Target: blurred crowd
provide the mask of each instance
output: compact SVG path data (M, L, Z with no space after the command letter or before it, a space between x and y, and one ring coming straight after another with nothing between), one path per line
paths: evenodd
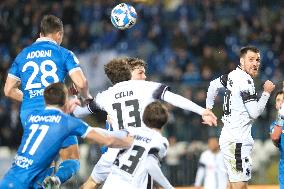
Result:
M64 27L64 37L62 46L74 51L79 56L88 53L104 53L108 51L114 51L120 54L139 57L145 59L148 64L148 79L168 83L172 90L196 102L200 105L205 106L206 91L210 80L235 68L239 64L238 53L240 47L250 44L257 46L261 51L262 63L260 76L257 80L257 89L262 90L259 86L267 79L271 79L274 83L282 86L284 65L284 2L280 0L269 1L233 0L152 0L122 1L130 3L135 7L138 15L137 23L133 28L123 31L114 28L110 21L110 13L112 8L121 1L107 0L1 0L0 5L0 121L0 146L17 147L21 133L21 127L18 119L19 113L18 104L7 99L3 94L3 87L8 69L16 55L26 46L32 43L39 35L39 23L43 14L53 14L63 19ZM171 110L171 117L166 132L171 141L206 141L209 132L217 132L200 125L200 116L168 106ZM272 97L265 112L256 123L257 127L253 127L253 135L257 138L263 140L268 138L269 122L274 118L273 101ZM219 118L222 112L221 106L217 107L215 111ZM221 103L223 99L217 99L217 103ZM84 66L84 61L80 62Z

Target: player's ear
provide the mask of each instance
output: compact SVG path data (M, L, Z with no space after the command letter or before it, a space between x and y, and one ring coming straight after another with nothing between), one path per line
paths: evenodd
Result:
M240 66L243 67L244 65L244 58L241 57L240 60Z

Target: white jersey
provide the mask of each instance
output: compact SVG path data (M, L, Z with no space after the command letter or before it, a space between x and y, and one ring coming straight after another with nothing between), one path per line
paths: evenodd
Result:
M223 108L224 112L222 119L224 126L221 133L220 141L224 140L233 142L250 143L254 143L251 134L251 130L252 124L254 119L251 118L244 103L251 101L257 101L257 94L256 94L253 80L250 75L245 72L239 68L238 68L227 74L222 76L210 83L210 86L207 94L206 105L209 109L212 103L209 98L211 93L210 89L216 88L215 89L225 87L225 92Z
M195 181L195 186L198 187L202 185L203 178L204 180L204 189L226 189L227 187L228 182L228 178L226 170L224 163L222 152L214 153L208 149L201 154L198 168Z
M138 127L145 126L142 120L142 117L145 107L152 102L158 99L162 99L164 93L168 88L168 86L159 83L139 80L130 80L128 81L120 82L104 91L100 93L98 93L95 99L95 103L102 109L106 111L112 122L112 126L114 130L126 129L129 127Z
M167 149L168 145L168 140L164 137L158 132L154 130L147 127L143 127L139 128L134 128L136 129L129 128L130 133L134 136L134 141L132 145L129 149L125 150L121 150L118 154L116 159L113 164L111 174L108 176L103 188L103 189L107 189L116 188L119 186L119 188L132 189L146 189L148 182L148 173L147 166L145 166L149 164L147 157L150 155L160 159L166 156ZM150 175L153 177L156 175ZM171 186L166 188L172 188ZM162 180L159 180L158 183Z

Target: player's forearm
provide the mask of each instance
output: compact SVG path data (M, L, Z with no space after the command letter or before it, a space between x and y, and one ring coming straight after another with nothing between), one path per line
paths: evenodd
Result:
M192 101L181 96L173 93L169 91L166 91L164 95L164 96L163 100L175 106L183 109L186 110L194 112L200 115L202 115L205 109L202 107L193 102Z
M208 88L206 102L206 108L212 109L214 105L215 97L217 96L218 92L219 89L223 87L220 81L220 78L218 78L210 82L210 84Z
M131 137L125 137L119 138L112 136L105 130L97 128L92 128L90 126L86 132L86 134L85 138L86 138L94 142L98 143L102 145L105 145L109 147L118 148L127 148L131 146L133 141L133 138Z
M83 99L91 99L92 97L89 92L88 82L81 69L77 70L71 73L70 76L76 87L76 88L78 91L80 95Z
M147 163L146 168L151 177L165 189L174 189L174 188L170 183L166 177L165 177L160 168L158 165L158 160L155 158L151 156L148 156L147 159Z
M18 88L20 84L21 83L19 79L17 79L12 75L8 75L6 82L5 81L4 92L5 96L6 96L17 101L22 102L23 96L23 92Z
M92 114L92 113L87 106L84 107L78 106L74 109L73 114L74 116L80 118L82 118L88 115Z
M23 95L22 91L17 88L13 88L9 90L4 90L5 94L5 96L9 97L10 98L19 102L22 102L23 96Z
M263 92L261 98L257 101L252 101L245 103L245 105L251 118L255 119L260 115L261 115L265 108L267 102L270 96L270 94L266 92Z

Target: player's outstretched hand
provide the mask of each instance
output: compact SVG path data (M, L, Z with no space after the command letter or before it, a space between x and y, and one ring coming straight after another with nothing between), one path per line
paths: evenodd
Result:
M59 189L60 187L61 182L60 181L58 177L56 176L49 176L45 178L43 182L43 185L45 189Z
M274 90L275 86L270 80L266 80L263 86L264 91L270 93Z
M213 112L209 109L207 109L203 112L202 116L203 122L201 123L209 125L210 126L217 126L217 118Z

